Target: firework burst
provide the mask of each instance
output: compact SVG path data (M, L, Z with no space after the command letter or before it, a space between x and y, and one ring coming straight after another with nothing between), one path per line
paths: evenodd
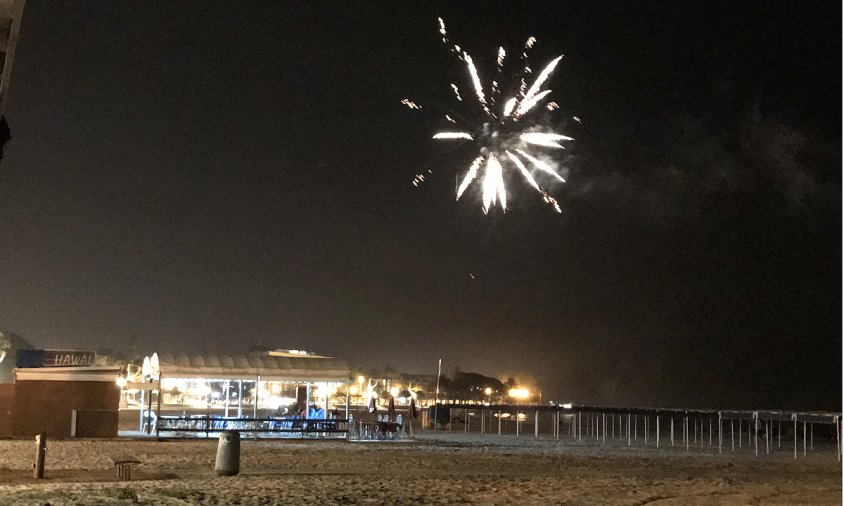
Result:
M543 87L563 57L559 56L549 61L528 87L532 71L528 64L528 52L537 41L532 36L526 41L520 56L520 67L514 81L514 92L502 100L502 84L507 53L503 47L498 48L494 78L486 91L481 75L469 53L450 39L443 20L438 18L439 32L443 42L453 55L465 64L473 92L462 96L457 85L452 82L451 87L459 106L473 108L481 119L473 123L452 112L444 115L453 128L435 133L433 140L452 142L475 142L479 151L456 190L456 200L460 198L482 171L481 184L482 206L484 213L497 204L506 212L507 194L504 179L505 170L516 170L557 213L562 212L558 203L537 181L534 175L538 173L560 182L565 182L552 166L527 151L536 148L560 150L566 148L560 143L575 140L571 137L542 129L532 120L538 110L552 111L560 108L556 102L544 102L552 91ZM406 99L401 102L412 109L421 109L415 102ZM465 101L473 94L474 100Z

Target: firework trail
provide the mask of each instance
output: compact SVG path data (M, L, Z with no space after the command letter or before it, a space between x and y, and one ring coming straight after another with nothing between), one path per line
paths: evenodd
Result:
M479 155L475 157L456 191L456 200L460 198L483 170L481 185L482 209L487 214L492 206L500 205L506 212L507 194L504 178L505 167L514 166L528 184L540 194L543 200L560 214L561 210L557 202L537 181L534 175L540 173L550 176L556 181L566 182L549 163L526 151L533 148L565 149L561 142L575 140L571 137L542 129L531 124L531 115L540 103L544 105L543 110L550 111L560 109L556 102L543 103L552 90L542 89L564 56L558 56L549 62L528 86L528 79L533 73L528 64L528 52L537 42L533 36L525 42L519 63L521 68L515 79L516 91L500 107L496 105L502 95L506 52L502 46L498 49L494 77L486 93L481 75L471 55L450 39L442 18L438 18L439 30L442 41L454 56L465 63L470 82L477 100L476 106L466 103L457 85L452 82L451 87L455 97L462 107L479 107L480 120L473 122L462 121L460 131L449 130L436 133L432 139L448 141L473 142L479 147ZM401 102L411 109L422 109L413 100L405 99ZM453 112L444 116L449 123L457 125L452 116L461 117ZM415 186L425 178L417 176Z

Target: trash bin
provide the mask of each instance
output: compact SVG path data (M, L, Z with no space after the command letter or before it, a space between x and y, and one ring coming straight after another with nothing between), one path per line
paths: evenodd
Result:
M215 466L215 470L218 475L225 476L233 476L239 474L240 440L240 436L239 432L233 431L223 431L219 437Z

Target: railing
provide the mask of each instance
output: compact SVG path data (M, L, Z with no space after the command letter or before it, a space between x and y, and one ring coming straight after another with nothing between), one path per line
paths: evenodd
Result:
M177 437L210 437L214 434L224 431L234 431L257 437L283 437L293 435L327 438L332 437L347 437L348 431L348 419L312 419L298 417L278 418L228 418L211 415L174 416L170 415L163 415L157 419L156 431L160 437L165 433Z
M753 451L754 455L779 453L784 450L796 457L815 450L815 439L819 437L819 449L831 450L833 443L839 463L842 455L841 413L764 410L721 410L642 408L576 405L481 405L441 404L423 411L423 427L453 431L491 433L501 435L529 436L568 440L579 443L653 447L717 452ZM438 419L435 424L433 419L435 410Z

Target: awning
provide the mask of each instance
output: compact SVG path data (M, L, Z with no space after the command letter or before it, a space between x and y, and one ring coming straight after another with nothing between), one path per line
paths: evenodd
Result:
M339 358L318 356L273 356L265 352L256 352L248 354L230 355L200 354L196 355L178 354L180 355L159 354L159 369L162 378L199 378L225 380L254 380L259 376L262 381L281 381L306 383L313 382L338 382L345 383L349 381L351 373L345 361Z

